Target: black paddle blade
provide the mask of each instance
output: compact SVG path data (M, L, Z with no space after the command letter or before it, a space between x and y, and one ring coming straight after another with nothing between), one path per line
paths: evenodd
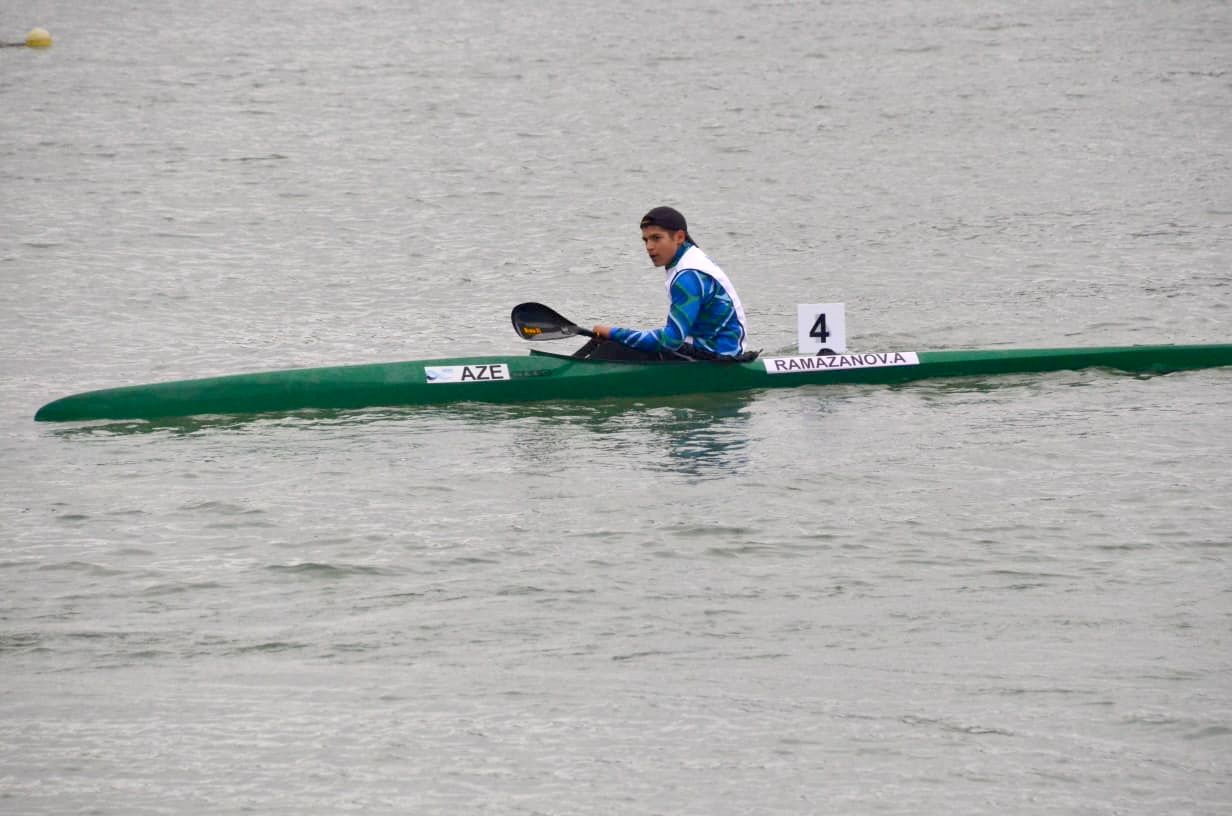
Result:
M511 314L511 319L514 329L522 338L533 341L562 339L579 335L590 336L590 332L580 328L547 306L537 303L523 303L514 307Z

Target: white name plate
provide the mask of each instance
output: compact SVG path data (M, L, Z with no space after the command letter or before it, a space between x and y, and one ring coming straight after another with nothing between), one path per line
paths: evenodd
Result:
M843 354L817 356L779 357L763 358L764 369L770 374L787 374L819 371L859 369L919 365L918 353L912 352L890 352L885 353Z
M450 366L426 366L424 370L426 379L429 384L450 383L461 383L507 381L511 378L507 364L500 364L474 364Z

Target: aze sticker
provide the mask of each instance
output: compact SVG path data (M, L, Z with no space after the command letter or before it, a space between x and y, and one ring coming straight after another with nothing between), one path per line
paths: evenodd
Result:
M511 380L507 364L477 364L446 366L425 366L424 370L426 379L429 384L486 382L505 381Z
M858 369L916 365L920 364L916 352L891 352L885 353L841 354L820 356L763 358L766 371L770 374L796 373L817 371Z

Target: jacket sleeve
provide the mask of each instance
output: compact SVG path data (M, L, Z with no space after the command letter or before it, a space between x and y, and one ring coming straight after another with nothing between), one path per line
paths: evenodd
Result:
M701 309L705 287L702 272L689 269L678 274L673 282L669 293L671 302L666 322L662 328L651 330L639 330L624 328L611 328L611 339L629 347L649 352L660 351L673 351L679 348L690 335Z

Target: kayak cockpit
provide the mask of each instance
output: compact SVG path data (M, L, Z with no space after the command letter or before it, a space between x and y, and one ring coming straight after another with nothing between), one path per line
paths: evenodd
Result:
M689 344L674 352L647 353L621 345L612 341L600 341L592 339L569 355L564 355L536 350L529 351L531 356L550 357L560 359L583 360L594 362L609 362L647 364L657 364L668 363L673 364L703 362L725 364L752 362L759 357L760 350L749 351L734 357L719 357Z

